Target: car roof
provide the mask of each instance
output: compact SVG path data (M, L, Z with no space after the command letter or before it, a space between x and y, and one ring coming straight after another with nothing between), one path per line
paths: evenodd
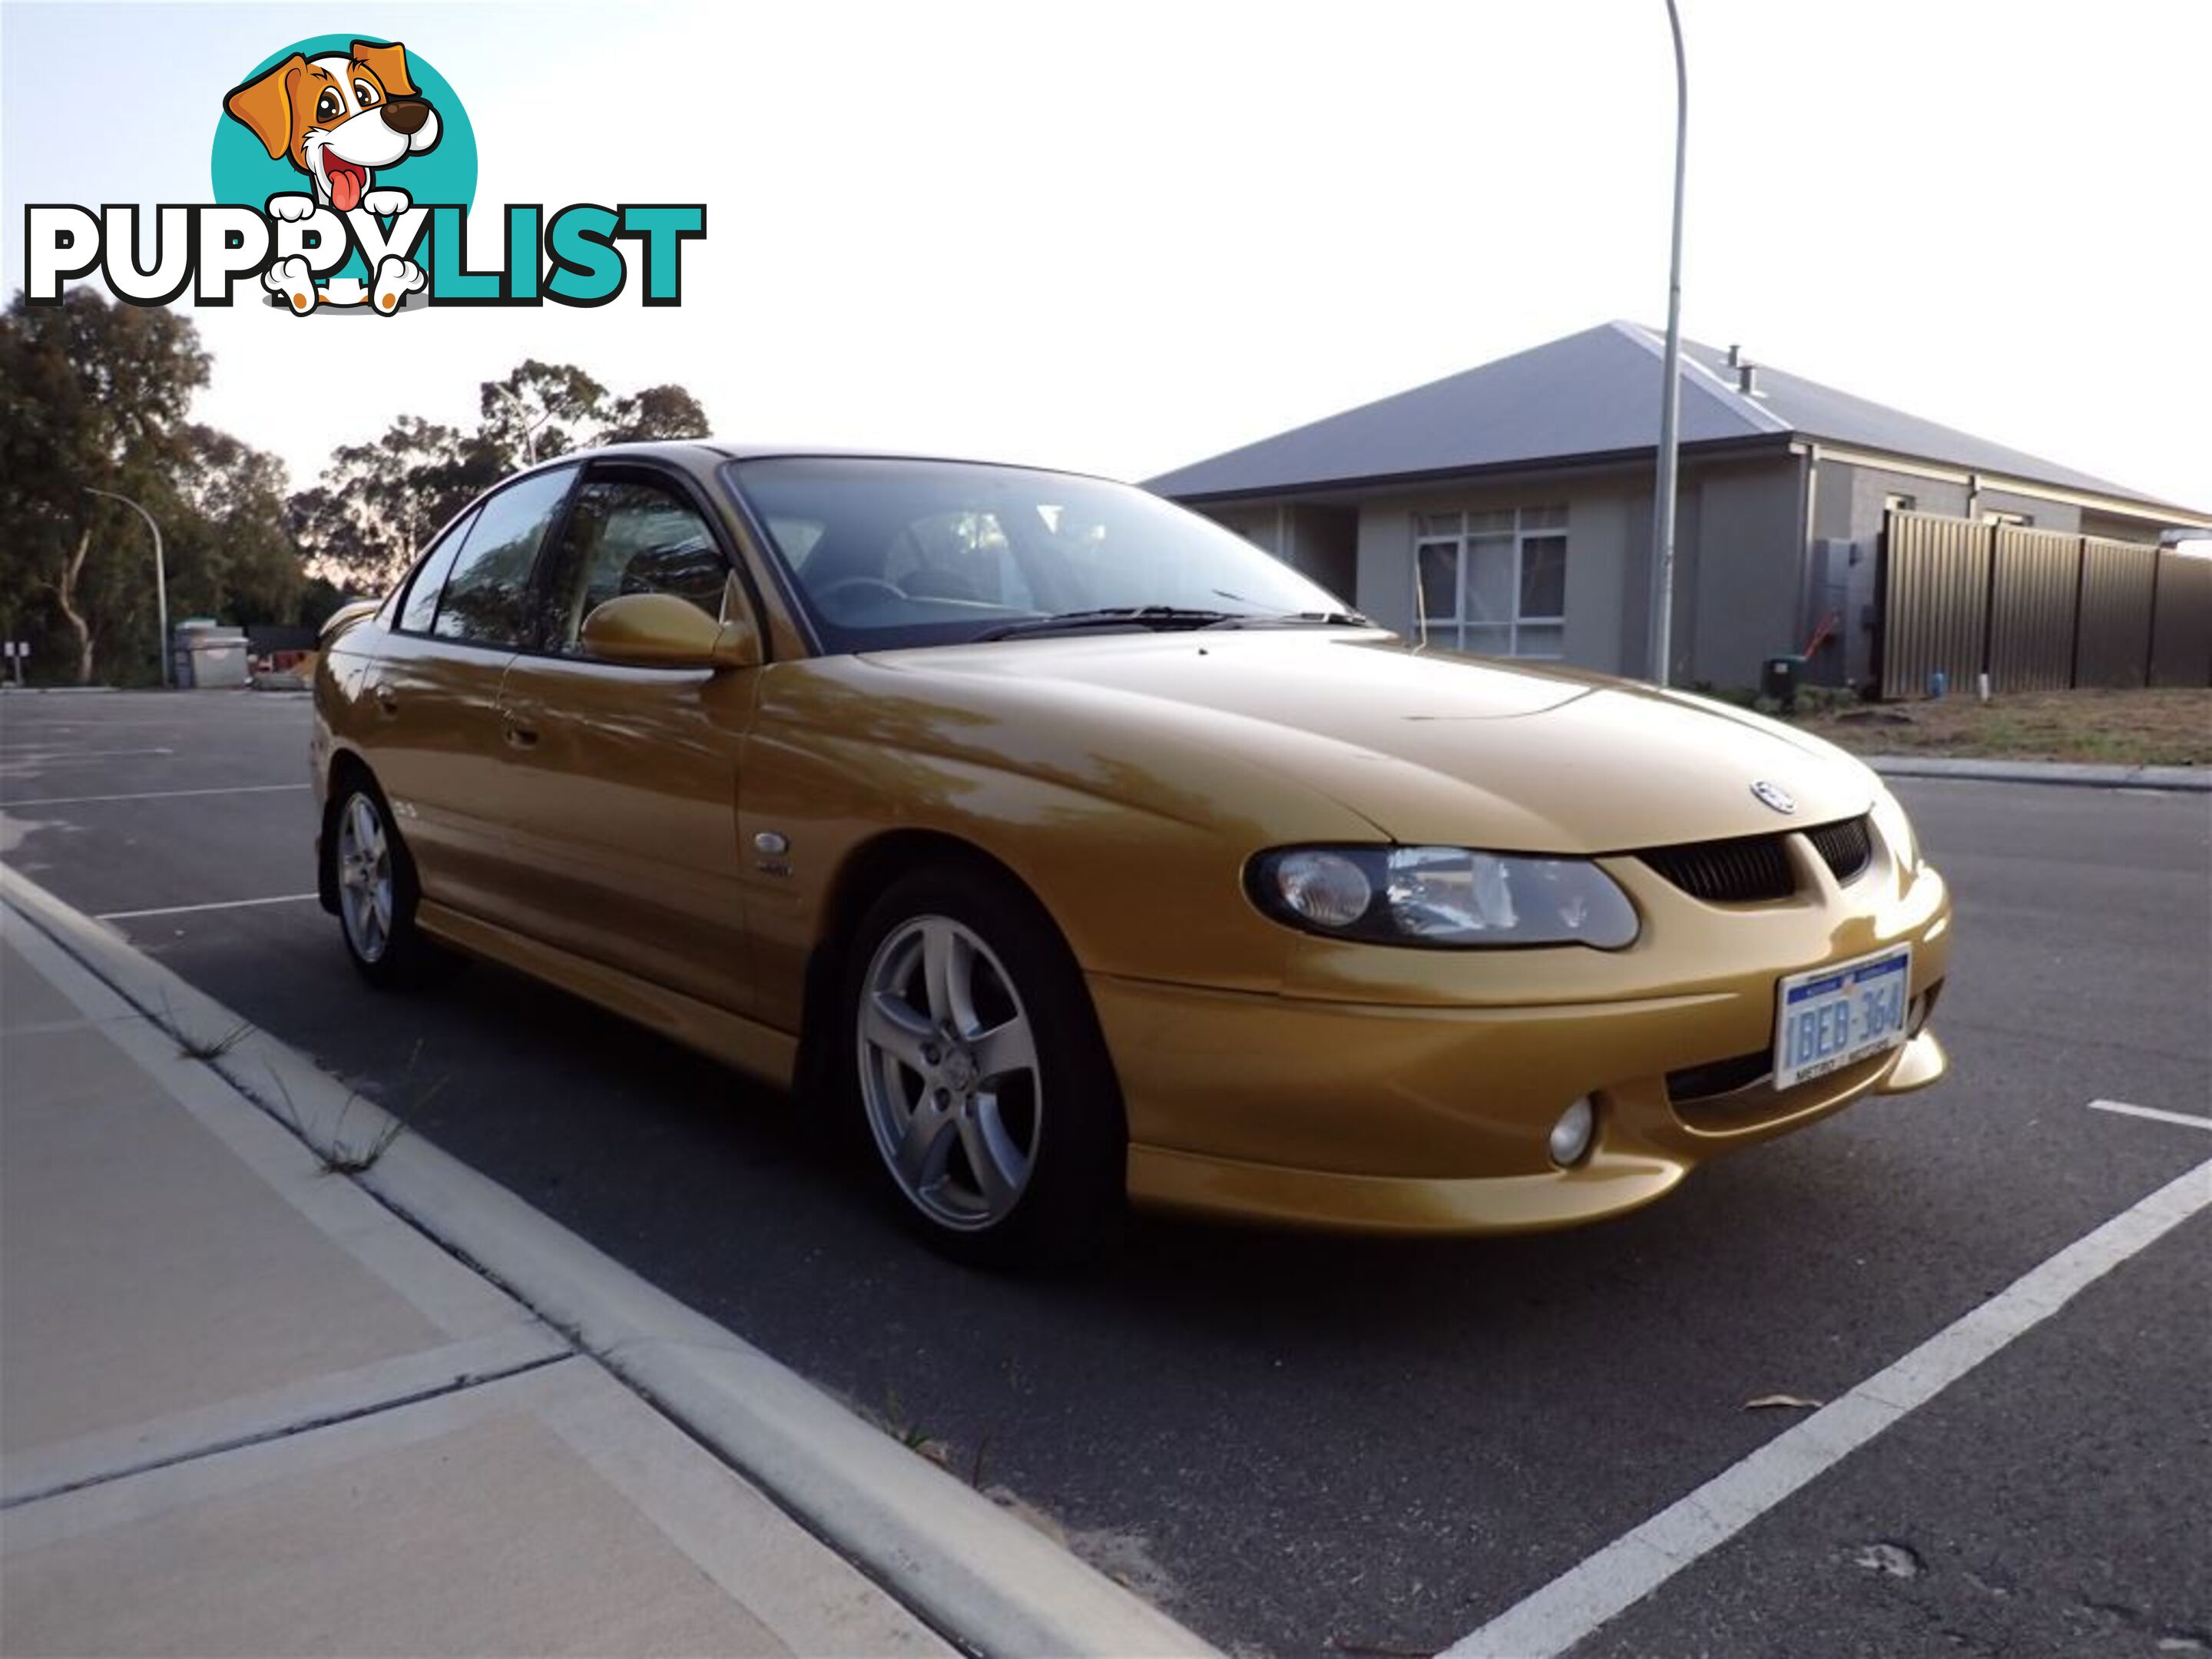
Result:
M1001 466L1079 477L1102 477L1075 469L934 452L896 450L819 443L776 443L716 438L626 442L567 453L538 464L547 465L597 459L643 458L699 465L706 458L738 461L794 458L944 462L960 465Z

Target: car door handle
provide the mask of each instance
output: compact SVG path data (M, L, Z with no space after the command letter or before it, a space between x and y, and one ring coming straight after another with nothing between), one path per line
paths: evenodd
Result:
M526 723L515 716L508 715L505 720L504 739L511 748L527 749L536 746L540 735L535 726Z
M387 716L397 715L398 701L396 692L389 684L380 683L374 687L372 694L380 711Z

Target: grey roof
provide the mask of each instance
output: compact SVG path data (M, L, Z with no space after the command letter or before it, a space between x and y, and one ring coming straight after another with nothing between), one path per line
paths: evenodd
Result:
M1267 493L1625 454L1656 449L1663 337L1640 325L1615 320L1193 464L1146 481L1152 491L1184 499ZM1680 440L1686 445L1813 438L2156 505L2167 505L2140 492L1760 364L1757 398L1741 394L1723 350L1685 340L1680 403Z

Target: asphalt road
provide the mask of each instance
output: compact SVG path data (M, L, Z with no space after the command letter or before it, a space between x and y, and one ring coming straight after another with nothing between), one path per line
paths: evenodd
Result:
M1411 1244L1321 1240L1148 1221L1115 1265L1074 1280L1012 1280L958 1270L919 1250L789 1103L556 993L480 965L432 996L380 997L359 983L312 890L303 698L111 694L0 699L0 856L83 910L112 916L130 939L627 1264L870 1413L933 1439L955 1470L1018 1493L1206 1636L1242 1652L1425 1654L1462 1637L1772 1438L1802 1413L1744 1407L1763 1395L1833 1399L2212 1153L2212 1133L2087 1109L2092 1099L2212 1115L2212 800L2067 788L1929 782L1899 789L1959 899L1958 946L1938 1024L1954 1056L1953 1079L1707 1168L1659 1206L1603 1227L1526 1240ZM2199 1214L1601 1630L1577 1651L1613 1655L2212 1652L2211 1215Z

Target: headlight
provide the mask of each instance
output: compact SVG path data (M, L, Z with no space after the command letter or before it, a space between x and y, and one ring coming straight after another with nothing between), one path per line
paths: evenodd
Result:
M1917 871L1919 865L1919 849L1908 815L1886 787L1877 785L1870 816L1899 869L1909 875Z
M1636 911L1617 884L1586 860L1494 854L1455 847L1281 848L1260 854L1248 869L1248 886L1256 903L1275 919L1321 935L1405 945L1456 948L1582 944L1601 949L1625 947L1638 936Z

